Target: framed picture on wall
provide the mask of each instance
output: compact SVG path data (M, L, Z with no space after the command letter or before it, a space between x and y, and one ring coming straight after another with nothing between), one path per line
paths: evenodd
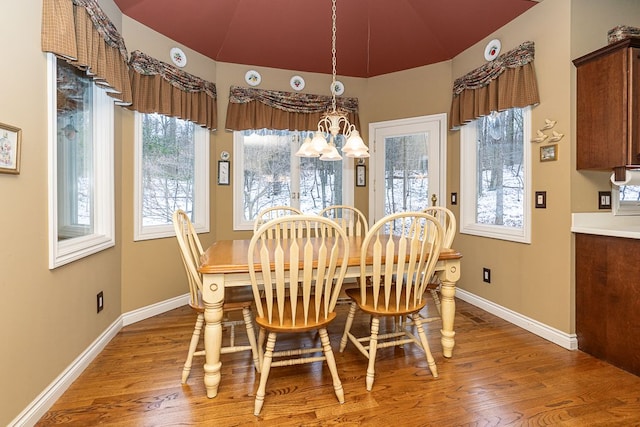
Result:
M21 131L19 128L0 123L0 173L19 174L20 170Z
M362 187L366 186L366 166L364 165L356 165L356 186L358 187Z
M543 162L549 161L553 161L557 160L557 144L552 144L554 145L549 145L540 147L540 161Z

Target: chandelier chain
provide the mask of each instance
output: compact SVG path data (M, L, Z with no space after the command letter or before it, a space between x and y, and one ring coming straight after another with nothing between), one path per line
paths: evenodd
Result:
M335 92L336 78L336 0L332 0L332 85L331 89L332 97L332 107L335 112L336 109L336 96Z

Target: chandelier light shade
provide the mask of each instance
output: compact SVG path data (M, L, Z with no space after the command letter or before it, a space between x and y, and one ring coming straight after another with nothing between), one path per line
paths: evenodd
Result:
M333 161L342 160L342 157L337 150L335 142L339 134L342 134L346 140L346 144L342 147L342 151L347 157L354 158L365 158L370 157L368 149L355 126L349 122L346 112L337 109L335 86L336 88L336 0L332 0L332 83L331 87L332 99L332 103L331 110L323 114L318 123L318 128L313 137L307 137L295 155L301 157L319 157L320 160L327 161Z

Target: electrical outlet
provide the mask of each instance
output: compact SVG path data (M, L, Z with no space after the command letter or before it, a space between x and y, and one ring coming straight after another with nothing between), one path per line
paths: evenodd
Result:
M601 191L598 193L599 197L598 205L599 209L610 209L612 208L611 203L611 191Z
M483 282L487 283L491 283L491 270L488 268L483 268Z
M97 295L97 311L98 313L103 310L104 306L104 304L103 291L100 291Z

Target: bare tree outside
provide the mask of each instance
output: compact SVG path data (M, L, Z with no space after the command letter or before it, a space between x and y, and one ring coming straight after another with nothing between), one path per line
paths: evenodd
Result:
M193 215L194 189L194 124L187 121L158 114L144 114L142 121L143 145L143 164L142 171L143 193L142 202L143 226L170 224L172 220L172 214L177 209L182 209L190 215Z
M268 207L281 205L299 207L304 213L315 213L328 206L342 203L342 162L330 162L322 161L317 158L300 158L293 155L308 132L261 130L243 132L244 183L243 188L243 208L245 220L253 220L260 211ZM298 182L292 182L292 176L299 177ZM339 138L338 147L340 147L342 138Z
M523 123L522 109L514 108L498 113L494 113L476 120L477 132L477 185L476 194L477 200L476 222L480 224L497 225L518 228L523 227L524 213L523 194L524 190Z

